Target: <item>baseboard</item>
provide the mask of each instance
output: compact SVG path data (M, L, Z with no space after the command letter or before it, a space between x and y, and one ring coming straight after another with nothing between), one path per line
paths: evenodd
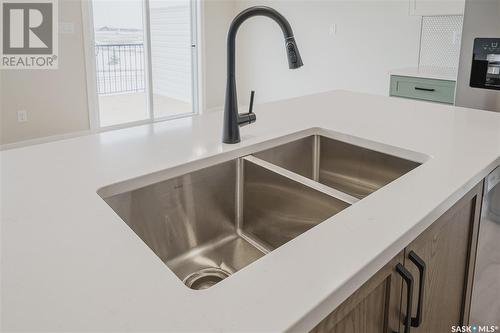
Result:
M0 151L14 149L34 145L67 139L81 136L90 134L93 131L89 130L81 131L49 136L21 141L12 143L4 144L0 145Z

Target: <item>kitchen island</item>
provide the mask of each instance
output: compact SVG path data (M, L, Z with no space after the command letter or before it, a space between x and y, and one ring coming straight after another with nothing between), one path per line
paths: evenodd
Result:
M1 235L1 329L7 331L226 331L304 331L311 330L479 183L500 163L500 115L495 113L422 102L339 91L324 93L254 106L258 122L241 129L242 143L231 145L221 144L222 112L210 112L198 116L108 132L1 152L2 212ZM158 181L247 155L292 138L319 133L354 144L365 145L416 160L423 164L237 272L232 276L206 290L192 290L186 287L97 193L101 189L130 180Z

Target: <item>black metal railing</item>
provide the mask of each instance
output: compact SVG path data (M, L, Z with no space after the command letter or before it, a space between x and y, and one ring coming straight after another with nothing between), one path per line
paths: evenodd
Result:
M130 92L140 92L144 91L145 87L144 44L95 44L96 58L97 94L112 94Z

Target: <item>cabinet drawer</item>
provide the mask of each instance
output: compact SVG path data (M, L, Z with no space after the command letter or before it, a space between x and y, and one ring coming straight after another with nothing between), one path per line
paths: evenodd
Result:
M400 76L391 76L391 80L390 95L393 96L403 97L415 99L424 100L450 104L454 104L455 85L454 81L419 78Z

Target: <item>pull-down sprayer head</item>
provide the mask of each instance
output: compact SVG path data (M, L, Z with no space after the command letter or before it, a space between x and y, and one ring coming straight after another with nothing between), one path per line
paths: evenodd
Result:
M295 69L299 68L304 65L303 64L296 42L293 36L285 39L285 44L287 55L289 67L291 69Z

